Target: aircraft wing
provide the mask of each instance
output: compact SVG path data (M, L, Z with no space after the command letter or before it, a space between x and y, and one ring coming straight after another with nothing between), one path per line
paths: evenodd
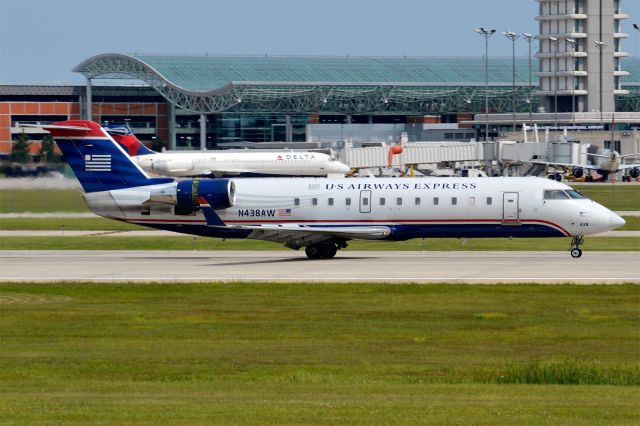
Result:
M266 236L262 239L269 239L265 237L287 234L293 236L315 235L333 237L340 237L350 239L362 239L371 240L380 239L388 236L391 232L390 228L385 226L349 226L329 227L287 224L266 224L261 225L227 225L227 228L250 230L257 235L260 234Z
M372 226L368 227L356 226L325 227L317 226L282 224L269 224L267 225L228 225L227 228L249 230L251 231L248 238L284 243L288 246L295 248L336 238L370 240L382 239L391 233L390 227L382 226Z
M598 170L598 167L594 165L586 164L576 164L557 162L550 162L534 160L530 160L529 163L550 166L570 167L571 168L576 167L588 170Z
M267 225L228 225L224 226L216 225L208 225L230 229L247 230L251 231L247 238L274 242L285 243L288 247L297 248L311 244L315 244L335 238L369 240L383 239L391 233L391 228L384 226L371 226L367 227L357 226L323 227L315 226L284 224L269 224Z
M618 168L618 170L626 170L631 169L640 168L640 163L637 163L633 164L621 164Z
M383 239L391 233L391 229L386 226L316 226L297 224L275 224L243 225L227 224L219 217L211 206L209 199L205 196L199 198L200 206L205 217L207 226L229 229L246 230L251 231L248 238L284 243L290 247L295 248L336 238L370 240Z

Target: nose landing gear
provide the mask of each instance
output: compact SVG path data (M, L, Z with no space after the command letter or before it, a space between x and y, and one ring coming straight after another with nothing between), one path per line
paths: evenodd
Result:
M578 258L582 256L582 251L580 247L584 242L583 236L579 235L580 236L574 236L571 243L570 252L571 257L576 258Z

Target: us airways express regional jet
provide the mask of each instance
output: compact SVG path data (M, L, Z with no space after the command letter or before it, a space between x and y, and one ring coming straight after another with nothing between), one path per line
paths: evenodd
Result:
M279 151L267 152L231 152L211 151L155 152L149 149L140 142L127 126L119 126L113 125L104 127L106 131L121 145L141 168L148 172L162 175L179 177L210 176L214 177L235 176L319 176L345 175L350 172L350 168L345 164L334 160L327 154L312 152Z
M150 178L113 139L102 127L90 121L65 121L43 127L50 131L83 187L87 204L97 215L150 227L197 235L224 238L247 238L279 242L292 249L304 248L310 259L335 257L338 249L346 247L349 240L370 240L395 241L416 238L548 237L572 236L571 255L580 258L583 236L617 228L625 223L618 215L562 183L538 178L332 178L193 179L176 181L170 178Z

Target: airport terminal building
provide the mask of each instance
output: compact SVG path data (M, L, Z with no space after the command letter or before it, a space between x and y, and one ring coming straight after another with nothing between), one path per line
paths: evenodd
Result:
M590 126L598 124L606 129L614 120L617 130L628 131L640 125L640 58L630 58L620 43L630 35L620 31L620 21L629 17L620 10L621 1L606 2L606 11L593 0L536 0L540 3L538 52L527 57L494 58L364 57L247 56L102 54L87 59L72 69L86 78L85 85L0 85L0 155L7 155L17 135L22 131L18 123L45 123L69 119L89 119L102 123L128 123L141 140L171 149L194 149L239 146L247 142L321 142L322 129L335 140L346 140L355 132L373 136L378 128L408 131L411 140L465 141L486 137L493 139L523 123ZM31 140L36 141L43 136L37 129L29 129Z
M516 85L512 81L511 58L489 58L489 86L484 82L484 60L479 58L265 57L173 56L162 55L144 56L105 54L89 58L74 69L87 77L87 85L0 85L0 153L9 153L11 140L20 130L15 124L85 118L104 123L127 122L144 141L159 140L166 147L181 149L197 149L203 139L207 148L228 142L306 141L308 124L329 124L344 126L355 124L390 124L398 126L427 123L457 123L472 120L475 113L484 115L486 93L489 101L489 113L510 113L515 89L516 109L523 114L538 111L540 97L535 95L537 81L533 78L529 86L529 72L534 73L538 65L535 60L530 70L527 59L516 58ZM628 57L625 63L628 74L620 83L626 92L615 96L616 111L640 111L640 60ZM441 135L445 140L468 140L470 130ZM481 126L468 124L460 127L471 127L479 135ZM125 80L113 83L116 78Z

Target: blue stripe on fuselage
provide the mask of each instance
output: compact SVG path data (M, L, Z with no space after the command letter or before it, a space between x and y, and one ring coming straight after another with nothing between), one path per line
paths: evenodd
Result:
M498 223L494 224L426 224L404 225L395 225L391 227L392 231L387 240L403 240L415 238L490 238L513 237L562 237L566 236L563 232L548 225L535 224L504 225Z
M384 240L399 241L415 238L478 238L525 237L531 238L546 237L563 237L567 235L550 225L537 224L503 225L495 222L495 224L425 224L391 225L392 233ZM143 226L164 230L188 234L219 238L246 238L252 231L244 230L209 227L203 224L154 223L130 221ZM352 225L315 225L324 227L333 226L337 228L347 227Z

